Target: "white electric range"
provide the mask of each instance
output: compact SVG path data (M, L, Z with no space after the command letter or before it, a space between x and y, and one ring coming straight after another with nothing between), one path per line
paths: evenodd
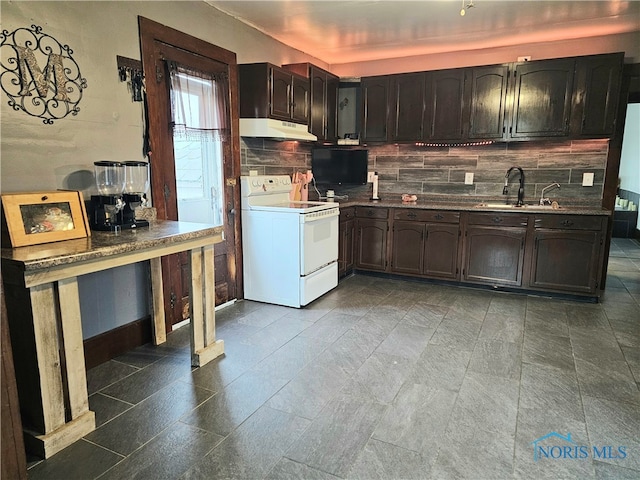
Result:
M285 175L241 176L241 193L244 293L246 299L299 308L306 305L337 286L338 228L339 206L334 202L290 201L291 178Z

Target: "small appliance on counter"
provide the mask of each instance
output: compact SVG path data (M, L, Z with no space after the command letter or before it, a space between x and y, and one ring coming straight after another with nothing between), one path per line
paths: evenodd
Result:
M148 166L147 162L137 161L120 162L114 161L99 161L94 163L96 183L99 195L92 195L89 207L90 225L91 229L101 231L116 231L149 226L149 221L136 219L135 209L146 204L146 197L145 193L148 188Z

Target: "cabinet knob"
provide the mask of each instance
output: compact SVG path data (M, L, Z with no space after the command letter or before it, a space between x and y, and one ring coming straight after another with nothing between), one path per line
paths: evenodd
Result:
M574 223L573 221L569 220L565 220L561 222L561 226L562 225L565 227L569 227L573 225Z
M412 218L416 218L417 214L416 216L416 213L412 212L407 214L408 217L414 219Z
M500 223L504 220L503 219L502 217L495 216L497 217L493 217L492 220L495 223Z
M441 220L443 217L444 219L443 215L442 215L439 213L437 214L433 217L437 220Z
M371 217L372 215L373 217L373 212L374 211L370 210L367 212L367 216Z

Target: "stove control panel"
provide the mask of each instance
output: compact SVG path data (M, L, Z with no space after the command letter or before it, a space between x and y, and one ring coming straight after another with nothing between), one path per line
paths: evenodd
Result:
M288 192L291 190L291 178L286 175L264 175L262 176L241 176L241 195L245 197L249 196Z

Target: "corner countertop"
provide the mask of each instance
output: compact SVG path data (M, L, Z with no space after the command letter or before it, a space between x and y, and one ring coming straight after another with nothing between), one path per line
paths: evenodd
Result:
M611 216L612 212L604 208L585 205L561 205L559 209L554 209L549 206L542 207L533 203L527 204L523 207L517 207L507 204L503 201L488 199L466 201L448 201L440 197L435 199L419 198L417 202L403 203L400 199L400 195L395 195L375 201L364 198L353 198L335 201L341 208L352 207L372 207L430 209L456 211L479 212L523 213L538 214L588 215Z
M81 239L67 240L36 245L13 248L1 248L1 255L3 266L7 264L20 265L21 269L26 272L85 262L94 261L118 255L165 247L173 244L187 242L212 237L211 243L216 243L222 235L223 228L205 224L164 220L158 220L151 223L149 227L144 227L139 229L123 230L119 233L91 231L91 236Z

